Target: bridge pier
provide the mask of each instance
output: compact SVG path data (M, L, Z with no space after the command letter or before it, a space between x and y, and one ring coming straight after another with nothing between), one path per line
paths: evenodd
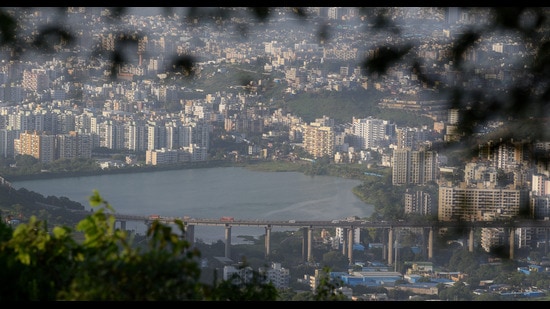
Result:
M387 264L391 266L392 264L393 266L393 229L394 228L390 227L388 233L388 255Z
M311 226L310 225L307 229L307 261L310 262L313 260L312 257L312 249L313 231L313 227Z
M152 224L152 221L148 220L145 220L144 223L146 226L146 235L149 230Z
M469 232L469 237L468 246L469 252L473 252L474 250L474 228L472 227Z
M266 234L265 239L265 243L266 257L270 255L270 245L271 229L272 229L270 225L269 225L265 227Z
M387 264L391 266L395 263L394 258L395 260L396 249L397 243L396 238L394 241L394 227L388 228L387 250L383 250L383 255L387 256ZM433 258L433 236L434 234L433 227L429 227L428 237L427 254L427 259L430 260ZM421 231L424 233L424 230Z
M348 242L348 253L347 255L349 260L350 266L353 262L353 251L354 235L354 231L353 227L349 229L348 230L348 238L347 236Z
M433 227L431 227L429 228L428 243L428 260L432 260L433 258L433 236L434 232L433 231Z
M186 224L185 227L185 238L189 243L191 248L194 244L194 242L195 226L193 225Z
M548 244L549 238L549 229L545 228L547 229L544 229L545 233L545 255L548 254L548 250L549 246Z
M306 250L307 246L307 228L303 228L302 233L302 258L304 262L307 262L308 260L308 254Z
M510 259L514 259L515 238L515 233L514 228L510 228L509 231L509 245L510 243L509 252L509 257Z
M347 256L347 251L346 253L348 241L347 236L347 228L342 228L342 246L341 251L342 255Z
M433 248L434 230L446 228L463 227L469 228L468 243L468 251L473 252L475 243L474 238L474 232L476 228L504 228L506 235L505 241L508 245L510 259L515 259L515 228L544 228L546 239L544 250L546 254L550 246L549 238L550 220L527 220L505 221L452 222L440 221L433 223L395 222L375 222L363 221L357 222L341 221L337 222L331 221L303 221L299 223L284 221L264 221L260 223L256 221L242 220L231 221L212 219L191 219L187 218L183 220L186 225L186 237L193 246L195 237L194 226L210 225L215 226L225 226L226 230L225 241L226 245L225 254L229 259L231 255L231 226L261 226L266 228L265 250L266 256L271 254L270 236L272 227L287 226L303 229L302 248L302 257L304 261L313 262L313 228L328 228L339 227L344 229L342 254L348 257L351 264L353 260L354 224L356 229L373 228L383 230L380 241L383 245L382 260L387 261L390 266L395 263L395 255L394 228L423 228L422 233L425 234L425 229L429 229L429 233L426 247L424 235L422 245L423 250L427 250L427 256L423 251L425 259L432 260L434 255ZM158 219L153 216L141 216L122 214L115 214L115 224L126 231L128 221L136 221L143 222L149 230L151 224ZM160 218L162 223L171 223L172 218ZM384 229L389 229L387 234Z
M126 231L126 220L115 220L115 228L116 226L116 222L119 222L120 226L120 229Z
M229 259L231 258L231 249L230 251L231 243L231 225L227 224L225 226L225 257Z

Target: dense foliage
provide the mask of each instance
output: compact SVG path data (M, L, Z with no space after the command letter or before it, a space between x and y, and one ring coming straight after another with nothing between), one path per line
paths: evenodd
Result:
M13 300L115 300L123 301L157 300L266 301L280 300L278 290L259 271L252 271L252 277L248 281L236 275L226 280L214 278L210 284L201 281L200 251L185 239L185 227L181 221L176 221L177 232L169 226L154 220L147 231L147 246L136 246L131 234L115 227L114 208L95 191L89 203L95 209L73 228L61 225L49 228L46 223L33 216L25 223L21 223L14 229L2 220L0 224L0 267L4 270L0 280L0 301ZM343 300L341 293L337 290L338 285L325 278L314 293L308 291L309 300ZM76 237L77 233L82 233L83 237Z
M0 251L3 272L0 299L5 300L217 300L221 299L230 300L254 299L275 300L277 293L272 285L254 282L252 289L248 284L232 287L229 295L223 288L225 284L219 284L220 288L199 283L200 268L197 260L201 253L191 247L182 237L185 229L181 221L176 223L180 230L177 234L171 228L155 221L147 232L148 248L144 249L132 245L132 240L126 231L115 228L114 209L96 192L89 200L95 211L77 224L76 230L84 234L84 240L79 242L73 238L74 231L69 227L55 226L51 233L44 222L32 217L28 223L18 225L12 233L11 227L0 223L0 233L2 240Z

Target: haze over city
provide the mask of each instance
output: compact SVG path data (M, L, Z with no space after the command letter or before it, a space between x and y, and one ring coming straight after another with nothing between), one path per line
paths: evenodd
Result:
M487 30L492 12L484 9L448 8L379 8L388 19L372 19L376 10L341 7L271 8L268 18L260 8L129 8L119 11L96 7L2 9L18 19L18 39L0 48L0 174L5 182L32 179L32 173L25 174L23 164L30 164L41 176L58 173L62 162L93 162L103 170L220 164L286 163L301 167L300 172L358 179L365 182L353 191L366 203L375 205L372 217L341 216L333 222L384 223L384 229L336 226L316 230L313 237L304 232L301 267L322 268L322 263L312 261L315 249L307 251L305 243L314 241L319 250L341 252L347 264L330 274L343 282L342 292L351 300L388 300L388 293L355 293L356 286L405 290L412 297L437 297L443 288L462 281L475 286L467 296L487 294L518 298L543 297L550 287L548 257L548 230L543 223L534 227L525 226L526 220L543 222L550 219L550 131L548 127L548 99L543 95L533 108L527 94L545 94L547 83L527 68L527 59L542 59L525 32ZM543 275L544 286L503 284L494 278L479 278L474 274L444 268L458 243L464 252L485 254L479 265L515 261L514 273ZM297 282L313 290L318 282L317 273L299 274L283 261L272 258L270 273L281 290ZM439 258L432 250L433 237L424 227L412 226L419 222L467 222L458 233L452 228L432 230L445 246ZM224 270L224 278L240 271L228 248L214 263ZM526 11L520 25L528 29L534 12ZM474 222L496 222L493 227L470 227ZM229 222L239 221L230 214L213 219ZM386 222L400 222L401 228L386 228ZM540 37L549 39L546 23ZM21 224L21 219L12 218L11 224ZM517 109L518 102L530 108Z

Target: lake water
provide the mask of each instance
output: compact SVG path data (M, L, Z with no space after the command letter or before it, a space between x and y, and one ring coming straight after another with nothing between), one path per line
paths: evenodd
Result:
M46 196L63 196L78 202L90 209L88 200L94 189L98 189L100 195L111 204L117 213L141 215L157 214L163 216L178 217L189 216L195 218L217 218L229 215L237 219L282 220L327 220L340 219L350 216L369 217L373 211L373 206L363 202L352 193L352 188L359 185L362 181L325 176L309 176L296 172L265 172L251 171L241 167L210 168L188 169L137 173L20 181L12 182L13 186L18 189L23 187ZM196 226L195 237L207 243L214 242L224 237L224 227L208 227ZM244 227L232 227L232 243L242 243L238 235L259 236L266 232L264 228ZM126 228L141 233L145 233L145 224L136 222L127 222Z

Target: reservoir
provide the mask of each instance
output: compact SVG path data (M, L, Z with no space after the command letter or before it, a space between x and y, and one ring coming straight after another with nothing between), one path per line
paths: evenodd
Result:
M212 168L186 169L150 172L18 181L11 183L16 189L22 188L48 196L66 197L91 209L88 199L95 189L114 208L117 213L139 215L149 215L154 214L171 217L184 217L216 219L226 215L237 219L278 220L327 220L340 219L350 216L369 217L373 211L373 206L363 202L352 193L353 187L360 185L362 181L328 176L308 176L298 172L265 172L248 170L242 167L216 167ZM194 236L208 244L224 238L224 227L206 227L196 226ZM232 227L232 243L241 243L239 235L259 236L265 233L264 228L242 227ZM126 228L141 233L145 233L145 223L127 222Z

